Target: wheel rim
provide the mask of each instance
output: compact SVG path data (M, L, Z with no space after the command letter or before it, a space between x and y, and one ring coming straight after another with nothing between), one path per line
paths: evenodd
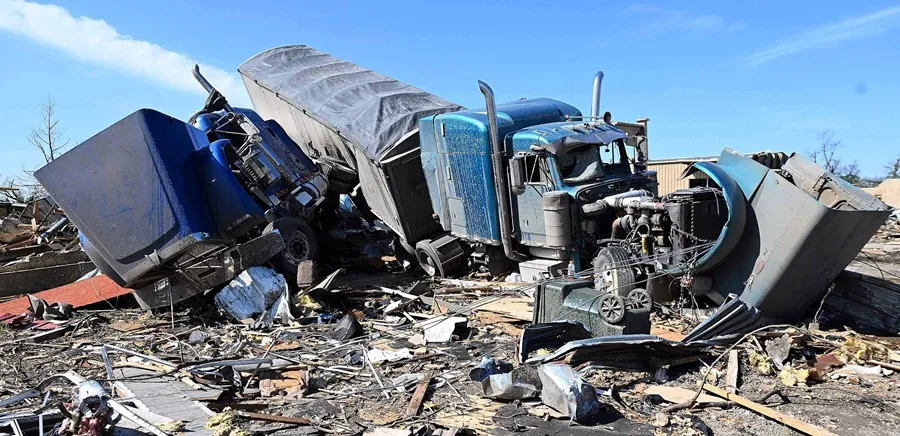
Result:
M625 308L621 301L612 294L608 294L601 299L599 310L601 315L607 322L616 323L620 321L624 315Z
M309 251L309 242L305 234L300 231L294 231L289 234L285 241L286 246L283 252L286 259L293 264L298 264L308 259Z
M628 300L630 310L631 309L650 309L652 304L648 293L641 289L635 289L629 293Z
M437 269L434 260L428 254L421 250L420 249L417 253L418 260L420 265L425 272L431 276L436 276Z
M607 290L612 291L616 290L618 283L618 279L615 270L612 266L608 264L604 264L599 272L595 281L595 284L601 286Z

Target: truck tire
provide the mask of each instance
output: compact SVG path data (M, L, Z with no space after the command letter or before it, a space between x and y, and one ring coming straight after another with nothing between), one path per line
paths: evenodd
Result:
M635 287L635 276L634 271L630 265L631 259L627 252L623 248L616 246L612 246L601 249L598 253L593 262L594 271L596 276L595 283L598 290L602 288L622 297L626 298Z
M446 277L463 269L466 264L466 254L458 238L448 235L434 240L425 240L419 241L416 245L416 257L419 264L425 272L431 276Z
M271 258L270 262L276 271L287 277L296 278L299 264L307 260L317 261L318 257L318 246L315 233L305 220L290 217L276 219L263 230L267 233L277 229L283 238L285 245L285 249Z
M355 186L359 183L359 177L357 172L348 166L344 164L331 159L323 158L321 161L321 165L328 181L330 191L340 194L350 194Z

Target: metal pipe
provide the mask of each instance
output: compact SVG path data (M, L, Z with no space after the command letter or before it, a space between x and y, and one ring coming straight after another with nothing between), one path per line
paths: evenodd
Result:
M47 230L39 236L39 242L44 241L48 241L54 237L55 237L57 233L69 223L69 217L63 217L56 222Z
M592 93L592 98L591 117L596 120L600 115L600 110L601 88L602 82L604 75L603 71L598 71L594 77Z
M595 202L586 204L582 206L582 212L588 216L598 215L604 213L610 208L622 208L621 203L622 199L637 197L650 197L651 193L646 190L634 190L608 196L597 200Z
M524 261L526 257L514 251L511 237L512 229L509 192L499 135L499 130L496 115L496 110L493 91L488 84L478 80L479 87L485 99L489 128L489 134L492 152L492 162L496 193L498 200L498 211L500 223L501 240L505 255L510 259L516 261Z
M624 198L616 201L616 206L619 208L632 208L647 211L665 211L665 203L662 202L652 201L652 197L633 197L629 198Z

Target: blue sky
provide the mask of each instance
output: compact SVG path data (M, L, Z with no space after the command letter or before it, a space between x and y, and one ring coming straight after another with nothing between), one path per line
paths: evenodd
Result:
M242 61L263 50L285 44L305 44L388 75L468 107L483 106L476 80L491 83L499 101L530 97L553 97L589 111L591 78L599 68L605 71L602 107L620 120L650 117L651 158L718 154L726 146L742 151L774 150L806 152L815 147L817 132L829 128L845 145L840 153L846 161L858 160L864 176L877 176L886 162L900 155L897 129L900 115L900 1L730 2L673 1L656 3L596 2L450 2L292 1L276 2L156 0L152 2L63 0L52 3L0 0L0 151L0 175L9 175L40 166L40 153L25 142L29 132L40 120L40 104L51 96L56 102L61 128L72 141L82 141L137 109L147 106L184 119L203 104L204 95L188 71L195 61L232 102L249 102L234 70Z

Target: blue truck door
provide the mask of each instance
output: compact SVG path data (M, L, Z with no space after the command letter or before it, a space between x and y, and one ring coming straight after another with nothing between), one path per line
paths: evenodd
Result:
M525 174L523 179L527 185L524 193L514 197L513 218L517 238L523 245L540 247L545 245L546 239L542 202L543 193L553 190L552 185L546 170L546 162L544 158L538 155L527 155L525 159Z

